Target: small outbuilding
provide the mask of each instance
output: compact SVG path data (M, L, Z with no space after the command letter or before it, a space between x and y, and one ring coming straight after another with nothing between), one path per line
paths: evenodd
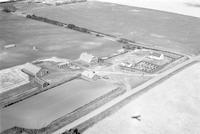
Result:
M152 52L148 57L152 59L161 60L165 59L164 58L164 55L161 53Z
M39 87L44 88L50 85L47 81L44 80L37 77L35 77L34 80L35 83L39 85Z
M70 62L61 62L63 63L60 63L56 66L60 69L63 69L69 67Z

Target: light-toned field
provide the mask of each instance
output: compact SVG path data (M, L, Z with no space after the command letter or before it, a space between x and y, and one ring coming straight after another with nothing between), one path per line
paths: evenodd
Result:
M173 134L181 133L188 134L196 134L200 133L200 119L199 121L200 113L200 92L198 87L200 86L200 63L196 63L175 75L170 78L162 83L158 85L145 94L126 105L116 113L104 119L90 128L83 133L86 134L120 134L124 133L129 134L135 133L140 134L164 134L168 133ZM131 117L138 116L139 114L141 121Z
M17 87L28 83L29 81L28 76L26 74L22 73L20 69L23 67L21 66L15 66L17 67L8 68L10 69L5 69L0 71L0 94L9 90L13 89Z

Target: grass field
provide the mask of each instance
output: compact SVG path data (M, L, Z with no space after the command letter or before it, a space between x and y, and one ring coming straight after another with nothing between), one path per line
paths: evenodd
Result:
M38 129L46 126L51 122L61 117L66 114L71 112L76 109L105 94L118 87L116 86L111 84L103 81L101 80L94 82L90 82L82 80L74 80L72 81L67 83L56 87L52 89L27 99L24 101L17 103L6 108L1 110L1 131L16 126L26 128L38 128Z
M198 45L200 41L198 37L200 34L200 30L198 26L200 24L200 20L198 18L165 12L147 9L135 7L118 5L118 4L98 2L92 2L87 2L68 5L64 5L56 7L47 7L41 8L31 9L28 11L37 15L57 20L63 22L70 23L87 28L109 34L134 40L145 43L145 46L162 48L162 49L180 52L191 55L198 55L200 49Z
M0 18L0 37L1 35L0 44L0 59L1 63L0 66L0 70L5 68L10 67L28 62L30 62L39 58L56 56L59 57L71 59L77 59L82 52L86 51L94 54L98 56L107 55L122 47L118 43L99 38L93 37L89 35L84 34L61 28L40 22L30 20L13 15L0 12L1 17ZM15 48L5 49L4 50L3 46L11 43L17 44ZM38 50L33 50L33 46L37 46Z

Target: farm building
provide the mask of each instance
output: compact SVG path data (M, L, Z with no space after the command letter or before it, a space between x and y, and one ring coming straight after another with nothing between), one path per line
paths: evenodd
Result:
M70 62L61 62L63 63L60 63L56 66L60 69L63 69L69 67Z
M120 69L123 70L133 72L137 71L134 69L134 65L132 63L126 62L122 62L119 66Z
M27 73L29 77L29 81L33 84L36 84L43 88L47 87L47 86L50 84L42 79L40 78L42 77L47 74L48 74L48 70L46 69L44 69L40 67L30 63L26 63L23 69L22 68L22 72L26 73L26 75Z
M23 70L22 68L22 72L23 72L29 75L29 76L36 77L42 77L47 74L49 73L47 69L44 69L31 63L26 63L24 66Z
M152 52L148 57L152 59L161 60L163 60L164 59L164 55L159 53Z
M83 79L92 80L96 80L100 77L94 72L96 71L84 71L84 73L83 71L81 75Z
M82 53L80 56L79 60L80 58L80 60L85 62L89 64L94 63L98 63L99 62L99 58L94 56L91 54L86 53Z
M37 84L38 85L40 86L38 87L44 88L48 86L49 85L50 85L48 82L40 78L36 77L33 79L33 82Z
M119 53L123 53L127 52L127 50L122 48L122 49L117 50L117 53L121 54Z

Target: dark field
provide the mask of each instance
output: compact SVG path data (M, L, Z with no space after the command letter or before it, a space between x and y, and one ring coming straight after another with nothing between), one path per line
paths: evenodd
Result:
M63 22L70 23L94 30L118 36L145 43L146 46L158 48L182 53L190 55L198 55L200 51L199 42L200 44L200 28L199 26L200 22L197 18L157 11L140 8L124 6L113 4L97 2L83 2L85 3L80 3L58 6L56 7L52 6L32 5L28 5L28 8L22 8L23 11L36 14L37 15L57 20ZM1 64L0 65L0 69L9 67L31 61L41 57L58 56L72 59L76 59L82 51L87 51L99 55L105 55L111 52L116 48L120 48L118 43L94 37L81 33L61 28L40 22L38 22L2 12L0 12L0 57ZM3 46L12 43L16 44L17 48L12 48L8 50L3 50ZM33 46L36 46L39 50L34 52ZM25 7L23 4L18 7Z
M69 82L37 95L15 104L0 111L1 117L0 115L1 123L0 128L0 132L6 129L11 128L15 126L33 129L36 128L38 129L46 126L53 121L65 115L66 114L71 112L80 107L105 94L117 88L118 87L109 83L101 80L93 82L89 82L82 80L72 80L74 81Z
M63 22L70 23L98 31L118 36L145 43L146 46L155 47L155 46L159 48L187 54L190 55L198 55L200 51L200 45L199 47L200 40L199 35L200 37L200 19L192 17L153 10L134 7L124 6L113 4L98 2L85 2L76 4L64 5L56 7L46 7L39 9L33 9L28 11L39 16L47 17L53 19Z
M27 19L13 15L0 12L0 60L1 64L0 65L0 69L3 69L35 60L38 58L55 56L72 59L77 59L82 52L86 52L91 53L98 56L104 56L114 52L122 46L118 43L103 39L95 37L85 34L70 30L64 29L51 25ZM12 43L16 44L16 47L7 49L2 48L5 45L12 44ZM37 46L38 50L33 50L33 46Z

